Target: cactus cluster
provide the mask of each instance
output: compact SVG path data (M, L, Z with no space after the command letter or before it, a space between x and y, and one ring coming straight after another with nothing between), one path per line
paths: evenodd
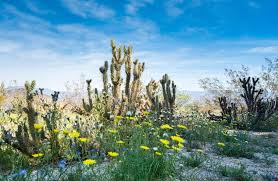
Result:
M109 114L116 115L125 115L128 111L134 114L139 111L139 113L143 109L149 109L153 110L157 112L161 112L162 108L166 111L173 113L175 104L176 92L176 86L173 81L170 80L167 74L165 74L160 82L163 90L163 102L160 102L157 92L159 85L153 80L147 85L146 90L146 95L142 93L143 88L141 79L143 73L145 69L145 63L137 60L133 61L132 56L132 46L125 47L117 46L113 40L111 42L112 56L112 60L110 66L108 62L109 61L105 61L103 66L100 67L99 70L102 76L103 86L101 97L103 103L105 115L106 118L110 117ZM88 103L87 104L83 98L83 109L86 112L91 113L93 108L93 101L91 93L91 85L90 87L91 80L87 80ZM122 71L124 71L126 75L122 75ZM122 70L123 64L124 66L124 70ZM109 67L110 69L110 75L109 72ZM83 112L79 110L78 112ZM111 85L109 82L110 79Z
M49 140L52 150L54 147L58 149L58 138L53 134L53 130L57 128L57 120L59 120L61 116L59 112L59 108L57 107L57 103L59 94L60 93L56 91L52 94L53 108L49 109L47 113L42 116L46 123L46 127L50 135L50 136L46 137L46 133L43 128L36 130L35 125L38 124L39 115L37 110L34 104L35 97L39 95L38 91L35 88L36 84L35 80L30 83L27 81L25 84L25 99L26 105L23 109L26 115L26 117L23 122L18 124L17 129L15 133L15 138L11 131L5 130L3 127L3 140L8 144L25 154L31 157L35 153L39 150L41 142L45 139ZM39 89L41 97L43 95L43 89ZM51 108L51 105L46 106Z
M228 104L227 97L220 97L218 102L221 109L221 116L214 115L209 110L208 114L210 119L219 121L225 119L227 120L229 124L232 123L239 128L244 129L251 129L256 130L269 119L269 118L278 113L278 97L271 99L267 99L263 97L264 89L257 89L258 81L259 83L259 78L252 78L250 77L239 79L243 92L243 93L239 95L243 98L245 105L248 118L247 117L248 122L241 126L238 122L238 115L237 104L233 103Z
M251 123L250 127L256 129L261 124L259 123L265 122L273 115L278 113L278 98L265 100L266 99L262 96L264 91L263 89L257 89L257 84L259 80L259 78L254 78L248 77L247 79L245 78L239 80L242 84L243 92L240 96L244 98L245 104L246 104L248 113L253 117L249 119Z
M175 104L176 94L176 86L174 82L170 80L168 75L166 74L165 74L160 81L162 87L164 102L163 100L163 105L169 112L170 110L172 114L173 113Z

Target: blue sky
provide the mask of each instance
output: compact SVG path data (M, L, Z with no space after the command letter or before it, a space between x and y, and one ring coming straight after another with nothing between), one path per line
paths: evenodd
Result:
M4 81L9 85L11 80L17 80L17 85L22 85L25 80L37 80L38 86L61 90L65 89L65 81L79 80L81 73L86 78L93 78L94 86L99 87L101 83L98 69L105 60L111 60L110 39L114 39L119 44L132 44L134 52L134 57L147 63L144 75L144 83L148 82L151 77L158 80L164 73L168 73L176 82L180 89L191 90L200 90L198 80L205 77L213 77L224 78L224 68L238 69L242 64L250 66L252 73L256 74L260 70L265 58L277 58L278 48L278 0L272 0L140 0L20 0L0 0L0 80Z

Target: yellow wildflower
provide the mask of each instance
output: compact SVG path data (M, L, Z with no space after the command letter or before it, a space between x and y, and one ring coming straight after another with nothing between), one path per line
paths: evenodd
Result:
M142 145L141 144L140 148L146 151L150 150L150 148L146 146Z
M118 131L114 129L108 129L108 132L114 134L118 133Z
M119 140L121 141L116 141L117 144L124 144L126 142Z
M83 161L83 164L86 165L91 165L96 164L96 160L88 159L87 159Z
M114 118L118 119L122 119L124 117L122 116L117 116Z
M79 137L79 141L84 143L87 142L88 142L88 138L82 138L84 137L80 138Z
M179 136L171 136L171 138L172 140L180 143L184 143L186 141L184 139Z
M127 116L126 118L129 120L136 120L136 117L131 117Z
M32 157L36 158L41 157L45 154L39 153L35 154L32 154Z
M185 147L184 146L183 144L179 143L178 142L178 147L181 148Z
M43 125L41 124L36 124L38 123L34 124L34 128L38 130L42 129L43 127Z
M80 133L76 131L72 131L74 132L69 133L69 136L72 138L78 138L80 135Z
M162 153L157 151L156 153L155 151L155 155L160 156L162 155Z
M223 142L219 142L216 144L220 147L225 147L225 144Z
M165 145L169 145L170 142L168 140L164 139L160 139L160 142Z
M112 157L116 157L119 156L119 153L115 152L108 152L108 155Z
M172 149L176 151L180 151L180 148L176 147L177 146L172 146Z
M187 126L179 124L178 123L177 127L182 129L186 129L187 130L188 129Z
M63 130L64 135L65 134L69 134L69 131L67 130Z
M53 132L55 133L59 133L61 131L58 129L54 129Z
M174 129L168 124L164 124L159 127L162 129Z
M144 110L144 115L149 115L150 113L151 112L145 111Z

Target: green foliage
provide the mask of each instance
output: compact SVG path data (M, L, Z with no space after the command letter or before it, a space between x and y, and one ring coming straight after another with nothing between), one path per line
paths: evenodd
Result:
M242 166L238 167L240 168L225 166L221 166L218 168L221 175L227 177L229 177L235 180L240 181L252 181L252 177L248 174L246 172L244 167Z
M0 145L0 172L3 173L8 173L12 170L17 170L29 167L29 165L28 158L15 150L8 146Z
M189 156L185 156L185 155L181 157L182 163L185 167L186 166L194 168L198 167L206 160L206 156L202 153L198 153L199 152L195 153L190 153L190 155Z
M223 136L219 139L219 141L215 146L216 151L220 154L225 155L231 157L241 157L252 158L254 153L253 149L252 149L248 143L249 143L249 139L247 135L243 133L239 132L240 133L230 133L226 131L222 132ZM224 146L220 144L218 143L224 143Z

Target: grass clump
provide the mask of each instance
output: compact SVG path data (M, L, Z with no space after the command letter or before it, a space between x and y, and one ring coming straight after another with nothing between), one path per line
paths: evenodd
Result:
M225 177L229 177L233 179L233 180L240 181L250 181L252 180L251 176L247 173L246 174L245 168L244 166L240 166L239 168L227 166L221 166L218 168L221 175Z
M200 166L206 159L205 155L204 155L201 153L190 153L190 155L188 156L182 156L182 164L185 166L195 168Z

